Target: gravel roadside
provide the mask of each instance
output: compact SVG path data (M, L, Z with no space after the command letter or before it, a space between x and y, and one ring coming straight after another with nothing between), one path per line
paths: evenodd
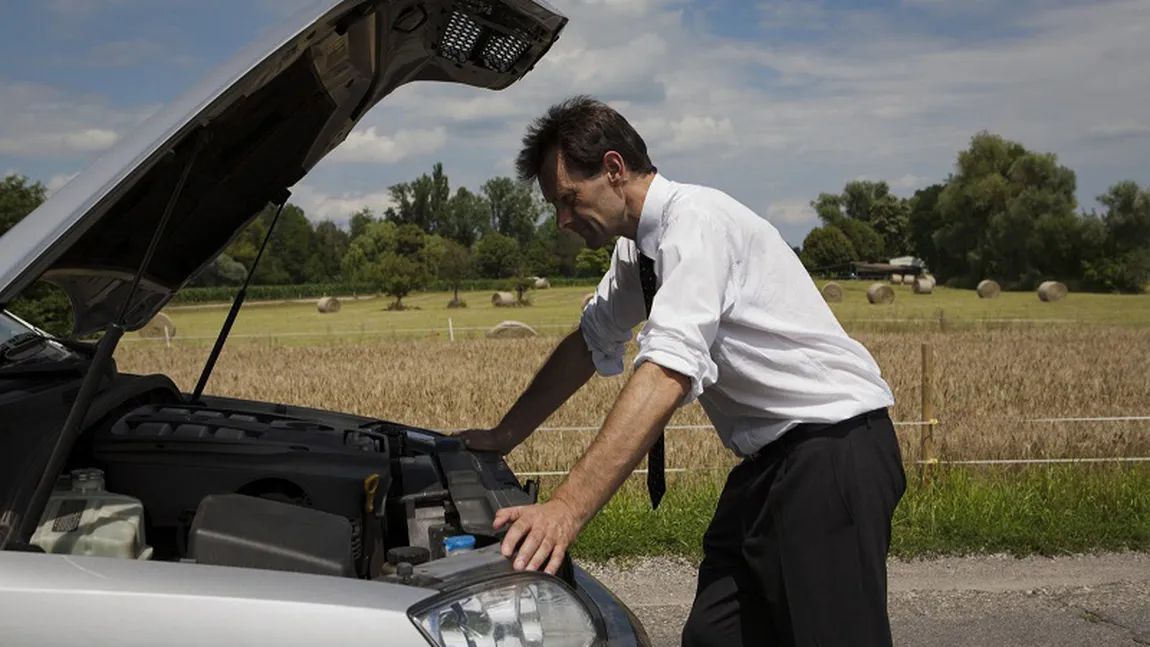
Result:
M1051 558L995 556L952 558L906 562L892 560L890 567L890 611L896 645L965 646L993 645L1001 647L1029 645L1106 647L1111 646L1150 645L1150 556L1136 552ZM688 561L668 558L648 558L624 562L583 565L586 569L614 590L639 616L657 647L675 647L694 593L695 569Z

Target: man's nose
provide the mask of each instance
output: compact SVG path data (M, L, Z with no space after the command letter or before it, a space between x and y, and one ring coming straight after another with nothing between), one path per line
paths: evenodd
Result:
M574 221L573 212L569 209L559 209L557 212L557 222L560 229L569 230Z

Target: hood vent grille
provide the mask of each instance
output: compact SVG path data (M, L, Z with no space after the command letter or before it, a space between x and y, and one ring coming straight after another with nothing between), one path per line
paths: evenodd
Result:
M458 64L473 64L495 72L502 73L510 71L528 50L530 38L522 38L515 33L525 27L511 12L499 11L491 5L473 0L464 0L456 5L447 22L438 49L442 56Z

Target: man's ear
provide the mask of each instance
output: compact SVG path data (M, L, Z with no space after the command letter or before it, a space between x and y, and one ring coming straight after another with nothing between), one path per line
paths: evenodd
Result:
M627 171L625 162L619 153L613 150L605 153L603 158L604 170L607 173L609 182L613 184L618 184L625 180L627 175Z

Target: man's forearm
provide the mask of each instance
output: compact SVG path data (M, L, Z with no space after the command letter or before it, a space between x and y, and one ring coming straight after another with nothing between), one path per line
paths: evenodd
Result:
M573 507L581 523L586 523L610 499L647 453L691 387L688 377L646 361L635 372L627 383L601 429L589 448L553 496Z
M550 355L519 399L504 417L499 426L523 439L539 426L590 379L595 371L590 352L587 348L581 331L577 329L563 340Z

